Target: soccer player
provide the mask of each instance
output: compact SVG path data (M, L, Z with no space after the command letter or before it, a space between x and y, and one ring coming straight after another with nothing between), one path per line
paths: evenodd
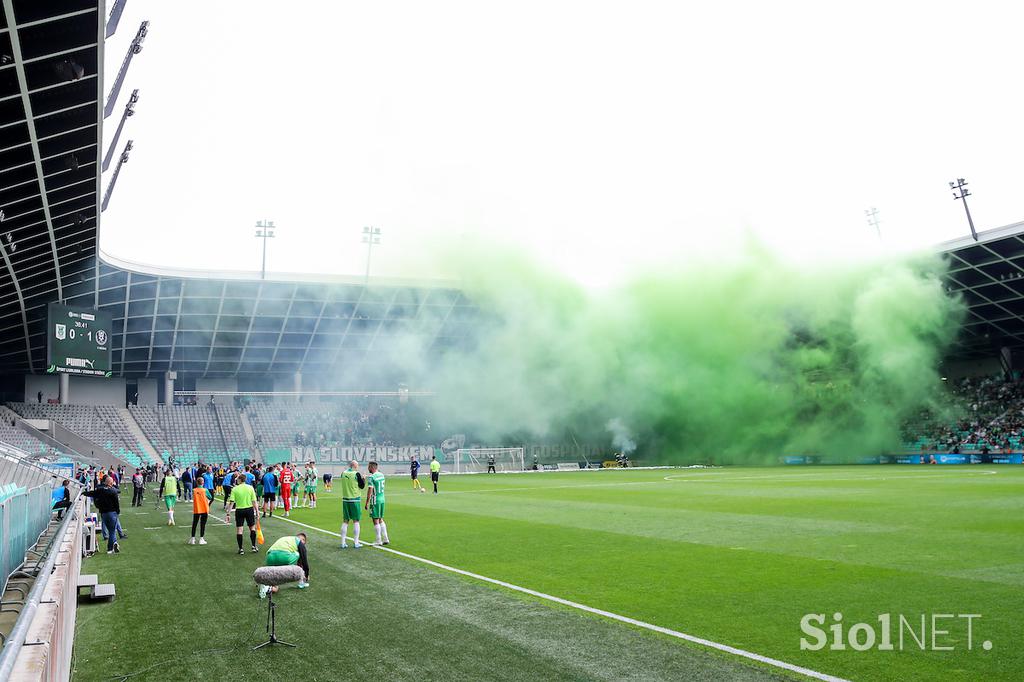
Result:
M307 550L306 546L307 538L305 533L301 532L293 536L285 536L279 539L269 548L266 558L266 566L281 566L298 565L303 569L304 579L298 583L298 589L304 589L309 587L309 570ZM268 592L278 592L278 586L261 586L259 590L260 598L265 598Z
M252 551L254 554L258 552L255 527L256 523L256 515L258 510L256 492L250 484L246 483L244 474L238 474L231 495L228 513L234 508L235 514L236 537L239 555L244 555L242 532L243 525L248 525Z
M226 472L222 481L223 501L222 510L226 510L237 473L233 466L230 466L228 471Z
M198 542L199 545L206 545L205 536L205 530L209 515L210 505L214 498L212 489L205 486L193 489L193 516L191 530L191 537L186 544L193 545L197 544L196 539L196 530L198 524L200 531L200 538Z
M308 499L310 508L316 508L317 498L318 472L313 461L307 463L305 471L305 498Z
M291 507L295 508L299 506L301 501L304 484L303 472L297 467L292 467L293 476L294 480L291 492L292 496Z
M324 483L326 492L332 492L332 482L333 474L327 471L323 476Z
M168 515L167 526L174 526L174 507L177 500L177 492L178 482L171 469L167 469L161 484L161 494L164 500Z
M369 512L374 525L375 533L375 545L388 545L389 541L386 525L384 521L385 499L385 476L378 469L378 464L375 460L368 463L369 475L367 479L369 485L367 492L365 507Z
M277 474L274 472L275 467L268 467L262 479L263 499L263 517L267 516L269 510L269 516L272 518L275 505L278 480Z
M434 494L438 494L438 483L441 466L439 461L437 461L436 456L432 456L430 464L431 479L433 486L433 490Z
M343 511L343 522L341 526L341 549L347 548L347 533L349 522L353 522L354 538L354 548L360 548L360 530L361 510L360 506L361 498L359 490L365 487L365 481L358 469L359 465L356 460L352 460L346 470L341 476Z
M416 456L413 454L410 462L410 471L412 482L412 486L414 490L419 489L422 493L424 490L418 479L418 473L420 465Z
M495 464L495 457L493 453L488 455L487 464L487 473L496 473Z
M282 469L280 477L281 487L281 497L284 508L284 516L289 517L292 504L291 497L293 493L292 488L294 481L294 474L289 463L285 462Z
M255 487L258 500L262 500L264 492L263 489L263 479L264 473L262 469L262 465L258 463L253 472L256 483Z

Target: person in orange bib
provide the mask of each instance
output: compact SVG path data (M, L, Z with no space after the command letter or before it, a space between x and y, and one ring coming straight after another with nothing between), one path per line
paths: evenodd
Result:
M199 526L200 534L199 545L206 545L205 535L205 531L210 509L210 503L213 499L213 491L207 488L203 487L194 489L192 501L193 501L193 515L191 536L187 544L193 545L197 544L196 537L197 524Z
M280 476L281 486L281 495L283 499L284 510L284 517L290 517L292 488L295 480L295 475L287 461L283 466Z

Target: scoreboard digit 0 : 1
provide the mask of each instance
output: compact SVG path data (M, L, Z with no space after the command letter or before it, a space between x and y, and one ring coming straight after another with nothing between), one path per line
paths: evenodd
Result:
M50 303L48 309L47 354L47 373L64 373L89 376L111 377L111 353L110 348L112 321L110 313L91 309L78 308L55 303Z

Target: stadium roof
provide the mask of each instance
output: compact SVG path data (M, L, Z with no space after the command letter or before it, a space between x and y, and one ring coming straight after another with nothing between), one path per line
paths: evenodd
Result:
M96 164L102 117L100 102L103 25L97 0L2 0L0 15L0 212L0 348L4 348L0 366L28 367L28 357L39 352L28 339L43 332L46 303L67 296L68 285L79 280L92 265L96 249L99 175ZM8 356L13 347L20 359Z
M963 359L991 357L1003 346L1016 350L1024 349L1024 221L980 233L977 243L969 236L940 245L940 252L948 257L950 268L947 279L950 292L960 294L969 308L955 356Z

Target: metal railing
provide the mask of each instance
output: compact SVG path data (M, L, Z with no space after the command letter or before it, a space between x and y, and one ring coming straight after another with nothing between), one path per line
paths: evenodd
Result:
M67 680L70 674L71 647L73 642L75 614L75 600L81 557L82 518L85 511L76 490L76 498L55 533L45 560L41 559L35 581L27 595L16 622L0 651L0 680L10 679L17 663L23 674L28 667L42 680ZM57 612L57 617L50 619L50 631L44 646L24 647L26 637L38 614L47 615L47 609ZM46 666L19 664L19 655L24 653L44 657ZM56 567L63 581L54 583L54 587L59 587L59 594L55 594L50 584ZM70 549L66 552L60 548L63 540L69 540ZM64 557L60 566L56 564L58 556Z
M53 487L59 484L59 474L43 467L28 454L21 450L0 442L0 485L12 482L27 488L31 488L46 482L51 482Z

